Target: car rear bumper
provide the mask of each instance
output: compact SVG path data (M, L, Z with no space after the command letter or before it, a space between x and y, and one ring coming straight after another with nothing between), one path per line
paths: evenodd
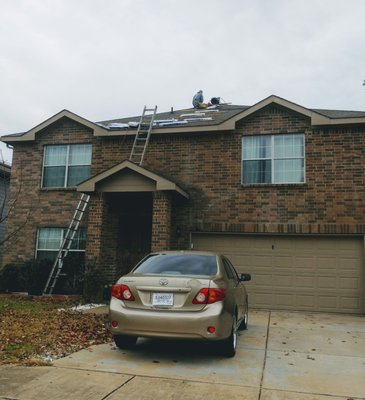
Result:
M113 335L128 335L145 337L166 338L187 339L212 340L219 340L227 338L230 335L232 327L232 315L223 309L223 303L217 302L206 306L202 311L190 312L155 309L148 310L134 309L126 307L123 301L112 298L110 305L109 317L110 321L110 330ZM210 333L207 327L214 327L216 332ZM113 321L117 322L117 327L112 326Z

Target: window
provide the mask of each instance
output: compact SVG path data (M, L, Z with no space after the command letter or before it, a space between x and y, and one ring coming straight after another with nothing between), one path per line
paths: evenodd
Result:
M284 134L282 135L265 135L245 137L242 138L242 157L243 161L242 170L242 184L270 184L303 183L305 179L305 167L304 134Z
M234 283L237 284L239 283L239 279L236 271L233 266L228 259L224 258L223 257L223 262L228 278L236 282Z
M66 233L67 229L61 228L42 228L38 230L37 245L37 259L49 259L53 260L55 259L60 248L63 240ZM70 248L70 254L74 254L76 256L84 257L86 241L86 229L80 228L76 233Z
M91 144L79 144L75 145L56 145L46 146L44 151L43 174L43 178L42 187L55 187L59 188L66 187L74 187L79 183L90 177L91 156L92 150Z
M133 273L146 274L180 275L215 275L217 272L216 256L185 254L167 254L161 253L151 255L144 259L133 271Z

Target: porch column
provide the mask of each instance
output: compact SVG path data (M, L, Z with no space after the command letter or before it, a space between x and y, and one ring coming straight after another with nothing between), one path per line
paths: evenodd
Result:
M94 265L103 271L104 276L108 282L113 283L116 278L117 261L116 257L118 218L113 218L113 215L109 213L107 201L104 194L99 194L92 197L90 201L89 207L88 222L87 241L85 258L86 264Z
M87 238L86 255L86 264L90 263L91 264L95 263L99 264L102 256L103 228L106 211L106 203L103 195L102 194L98 197L92 196L90 200L88 212L88 223Z
M152 226L152 230L151 251L157 251L168 250L170 249L171 235L171 194L167 192L159 191L154 192L153 201Z

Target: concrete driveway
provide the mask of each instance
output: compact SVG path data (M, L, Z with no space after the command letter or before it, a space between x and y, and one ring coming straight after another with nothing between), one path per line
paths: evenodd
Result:
M27 367L4 366L0 368L0 399L35 400L57 399L98 400L190 399L291 400L332 400L365 399L365 317L359 316L281 312L251 311L249 329L240 334L237 355L232 359L226 359L212 354L212 346L198 343L139 340L137 347L134 351L123 351L110 344L95 346L54 362L53 367Z

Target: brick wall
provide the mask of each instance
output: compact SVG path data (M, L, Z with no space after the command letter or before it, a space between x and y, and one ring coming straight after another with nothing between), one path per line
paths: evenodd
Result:
M191 230L257 233L347 233L360 234L365 232L365 178L364 173L365 139L365 127L357 127L312 129L309 119L277 106L270 106L240 122L235 132L203 135L152 138L147 157L148 166L180 184L192 196L188 203L175 212L172 231L178 222L184 220ZM304 133L306 144L306 184L290 185L263 185L241 186L241 139L243 135L274 134L280 133Z
M4 264L11 262L21 262L35 257L36 241L36 235L38 227L67 227L69 224L80 195L74 190L64 189L60 190L48 189L41 189L43 150L45 145L60 144L89 143L93 141L92 131L87 128L68 119L63 118L49 128L37 133L37 141L19 143L14 146L10 194L10 201L16 201L15 206L12 210L7 222L7 234L15 233L13 237L4 244ZM84 221L87 222L87 214Z
M146 155L145 166L178 184L191 195L188 201L174 194L171 199L171 221L163 220L168 205L162 195L155 195L155 227L165 225L171 236L157 239L156 232L153 248L182 248L188 247L190 231L264 233L302 233L365 234L365 182L364 171L365 149L365 126L312 128L308 118L277 106L270 106L237 123L236 132L226 132L164 135L153 135ZM67 226L80 194L67 190L40 190L44 144L93 142L93 156L92 175L99 173L128 158L133 137L93 137L90 130L67 119L63 119L37 135L37 142L17 144L14 149L11 195L18 200L16 210L8 222L8 232L16 229L27 221L26 226L6 245L5 256L7 261L27 259L34 255L37 228L41 226ZM241 139L243 135L294 133L305 133L306 153L306 184L289 185L241 186ZM105 256L113 245L110 227L113 221L108 220L103 228ZM97 249L90 249L90 256Z
M152 228L152 238L151 249L152 251L169 250L171 245L171 194L164 192L155 192L153 199L153 205Z

